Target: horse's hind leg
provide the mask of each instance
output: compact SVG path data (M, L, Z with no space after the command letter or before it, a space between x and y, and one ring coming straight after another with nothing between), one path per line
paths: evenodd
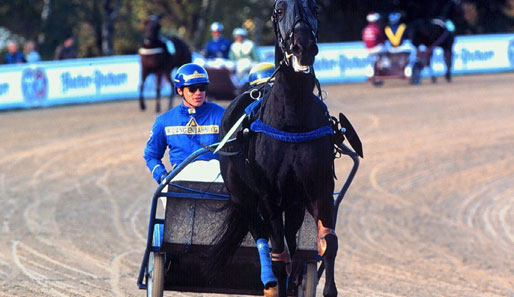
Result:
M325 284L323 294L326 297L337 297L337 289L335 284L334 275L335 258L336 258L338 247L338 240L335 233L334 216L333 212L334 208L332 197L330 193L326 200L321 199L316 201L311 205L307 205L311 213L317 221L318 232L317 236L318 250L319 255L323 257L323 261L325 269Z
M333 228L326 227L321 219L318 222L318 253L323 257L323 261L325 268L325 276L326 280L324 289L323 294L326 297L337 297L337 289L335 284L334 275L335 259L337 254L338 246L338 241L337 237Z

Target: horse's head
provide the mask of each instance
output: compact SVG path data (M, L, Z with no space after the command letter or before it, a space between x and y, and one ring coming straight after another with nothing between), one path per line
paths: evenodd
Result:
M317 10L317 5L315 0L275 0L272 18L274 25L276 40L276 45L281 51L276 50L276 62L284 61L286 65L290 66L297 72L302 72L309 73L314 62L315 57L318 53L317 38L318 27Z
M151 14L148 18L144 23L144 43L145 45L149 45L153 43L153 42L157 40L159 35L161 26L160 21L161 17L156 15Z

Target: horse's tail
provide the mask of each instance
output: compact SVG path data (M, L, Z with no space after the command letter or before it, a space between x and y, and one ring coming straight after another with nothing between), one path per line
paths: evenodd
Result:
M213 242L213 245L210 251L208 262L208 269L211 274L212 275L221 268L228 264L246 236L249 231L249 214L243 210L241 205L237 205L231 201L228 201L226 216L222 225L218 233Z

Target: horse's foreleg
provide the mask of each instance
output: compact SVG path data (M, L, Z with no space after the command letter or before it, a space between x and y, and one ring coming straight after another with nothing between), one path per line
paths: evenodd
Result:
M337 297L337 289L335 284L334 275L335 258L336 258L338 247L338 240L335 232L333 228L328 228L323 224L322 220L318 220L318 251L319 255L323 257L323 260L325 268L325 285L323 293L325 297Z
M168 110L172 108L173 106L173 100L175 95L175 91L173 82L171 78L171 71L165 73L165 77L169 83L171 88L171 92L169 97L169 101Z
M429 70L429 71L431 78L432 83L436 83L437 81L437 79L435 75L433 70L432 65L433 50L434 49L430 48L427 51L427 61L426 65L428 66Z
M156 74L156 113L159 113L161 109L160 106L160 100L161 84L161 80L162 76L161 73L157 73L159 74Z
M295 255L297 247L296 236L297 232L301 227L304 220L305 212L305 208L300 205L296 205L285 210L285 237L288 249L292 259L292 268L288 283L287 294L289 296L297 296L298 292L298 287L301 283L303 279L304 270L305 262L301 260L295 259Z
M272 293L271 291L279 292L275 289L277 289L278 280L273 273L272 267L272 263L270 255L270 248L267 239L263 238L256 239L256 242L260 260L261 272L261 280L263 284L265 292L268 291L268 295L272 296L276 293Z
M413 64L412 69L411 80L411 84L416 85L420 84L421 82L421 73L423 69L425 66L424 55L424 51L420 50L419 47L416 47L416 59Z
M444 58L446 66L446 72L445 77L447 82L451 82L451 71L453 56L452 48L450 47L451 48L444 49Z
M256 243L257 249L259 254L261 270L261 280L263 284L265 290L271 291L270 288L274 287L276 291L278 282L272 271L271 251L268 242L268 236L265 229L265 224L261 218L261 217L257 215L254 220L249 225L250 232Z
M146 72L143 72L142 74L142 78L141 83L139 89L139 98L140 110L145 110L146 108L143 95L144 89L144 84L146 79L148 75Z
M271 256L272 260L272 270L278 282L278 296L282 297L286 297L287 276L290 272L291 262L288 248L284 239L284 228L281 214L277 214L270 220L271 226L271 232L272 252ZM270 291L265 290L265 296L275 296L276 288L270 288Z

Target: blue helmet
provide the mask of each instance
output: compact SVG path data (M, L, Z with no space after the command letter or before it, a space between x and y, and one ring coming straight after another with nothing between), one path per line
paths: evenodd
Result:
M247 31L246 29L242 28L235 28L233 31L233 36L237 36L238 35L246 37L248 32Z
M224 25L218 22L213 22L210 27L211 31L223 31L224 27L222 26Z
M251 87L267 82L269 78L274 74L275 68L274 64L269 62L261 62L252 67L249 73L248 81ZM275 80L273 78L271 81Z
M209 84L208 74L204 67L197 64L191 63L187 63L189 64L185 64L178 69L175 76L174 81L175 88L180 88L196 84Z
M394 13L390 13L388 17L390 23L394 23L392 24L399 22L401 18L401 14L397 12L392 12Z

